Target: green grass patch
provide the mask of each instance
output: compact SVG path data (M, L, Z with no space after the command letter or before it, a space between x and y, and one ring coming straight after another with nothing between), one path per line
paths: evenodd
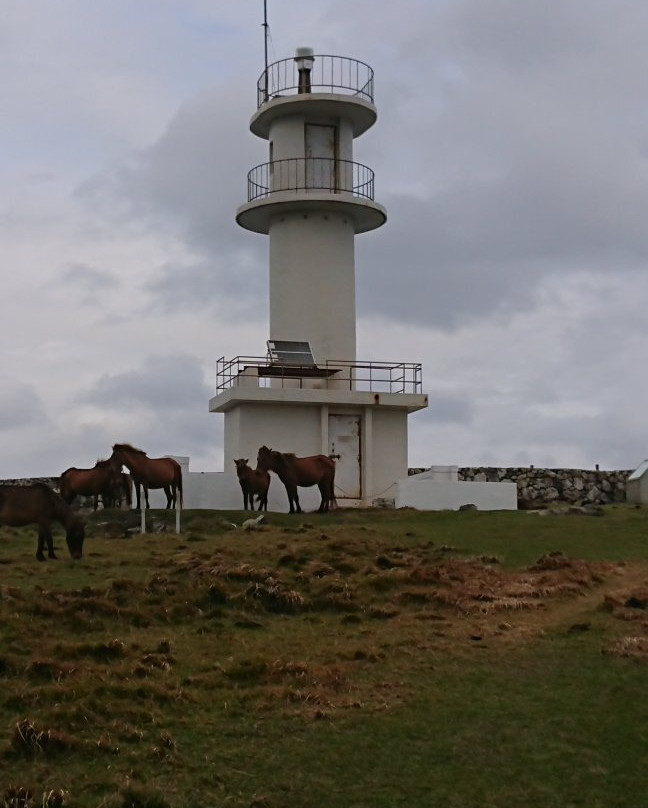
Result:
M648 663L648 511L612 506L600 516L517 513L344 511L299 517L271 513L261 530L246 533L230 526L242 522L242 512L187 511L182 514L183 534L173 533L174 515L156 511L148 519L167 529L143 536L127 530L139 523L136 514L99 513L88 516L88 537L82 563L65 559L63 535L56 534L59 561L35 562L35 531L0 528L0 794L5 804L76 808L183 808L188 805L390 808L397 806L489 808L641 805L647 784L645 683Z

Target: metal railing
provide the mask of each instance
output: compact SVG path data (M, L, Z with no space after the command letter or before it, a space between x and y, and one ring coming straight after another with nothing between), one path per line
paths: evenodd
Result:
M221 358L217 360L216 379L216 390L218 394L235 387L295 387L296 380L300 388L312 387L315 382L319 389L347 389L360 392L408 394L422 394L422 367L421 363L331 360L317 366L301 366L270 362L268 357L241 356L230 359Z
M365 165L348 160L315 157L281 159L258 165L248 172L248 201L263 198L280 191L324 191L332 193L348 193L355 197L374 200L374 171Z
M329 55L313 55L313 67L310 71L310 91L359 96L373 104L374 92L374 72L370 66L360 61L345 57ZM257 81L257 106L260 107L271 99L284 94L291 95L301 92L299 72L294 58L289 58L270 64Z

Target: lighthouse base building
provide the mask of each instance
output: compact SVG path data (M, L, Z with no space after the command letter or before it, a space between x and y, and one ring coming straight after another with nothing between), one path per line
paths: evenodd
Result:
M232 384L210 401L210 411L223 413L225 418L224 458L248 458L254 467L258 448L263 445L283 452L290 451L301 456L325 454L336 460L335 494L339 505L371 505L376 499L395 497L396 481L408 476L407 446L408 442L407 420L409 413L427 406L427 397L421 393L403 392L403 373L420 374L420 366L388 363L350 363L346 368L310 367L315 377L291 377L291 373L307 373L309 368L264 362L245 364L245 358L238 358L233 366L222 362L219 380L225 386L230 378ZM350 389L361 384L360 374L366 377L366 390ZM261 385L270 378L276 384L278 378L282 386L266 387ZM417 383L413 377L409 383L415 387Z

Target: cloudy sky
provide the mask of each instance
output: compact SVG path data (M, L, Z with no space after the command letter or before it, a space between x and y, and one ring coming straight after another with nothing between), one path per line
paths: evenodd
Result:
M356 239L358 358L422 363L429 408L410 418L410 465L453 464L633 468L648 455L646 347L648 343L648 107L646 100L648 5L642 0L526 0L268 0L270 62L292 56L296 45L359 59L375 68L378 124L355 143L355 159L375 169L376 199L388 209L386 226ZM268 334L267 239L237 227L234 209L245 200L247 170L266 159L267 144L248 133L263 61L263 0L4 0L0 13L0 253L2 260L0 477L55 475L70 465L90 466L117 441L129 441L153 455L190 455L192 470L222 470L223 416L208 413L217 357L263 353Z

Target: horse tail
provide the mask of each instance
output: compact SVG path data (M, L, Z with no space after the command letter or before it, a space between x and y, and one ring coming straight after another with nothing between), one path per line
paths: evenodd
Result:
M177 493L179 496L180 509L184 508L183 507L183 487L182 474L182 470L180 467L178 470L178 476L176 484L177 489Z
M336 465L335 461L331 459L332 465L332 471L330 481L330 498L329 503L332 508L337 508L338 506L337 500L335 494L335 483Z

